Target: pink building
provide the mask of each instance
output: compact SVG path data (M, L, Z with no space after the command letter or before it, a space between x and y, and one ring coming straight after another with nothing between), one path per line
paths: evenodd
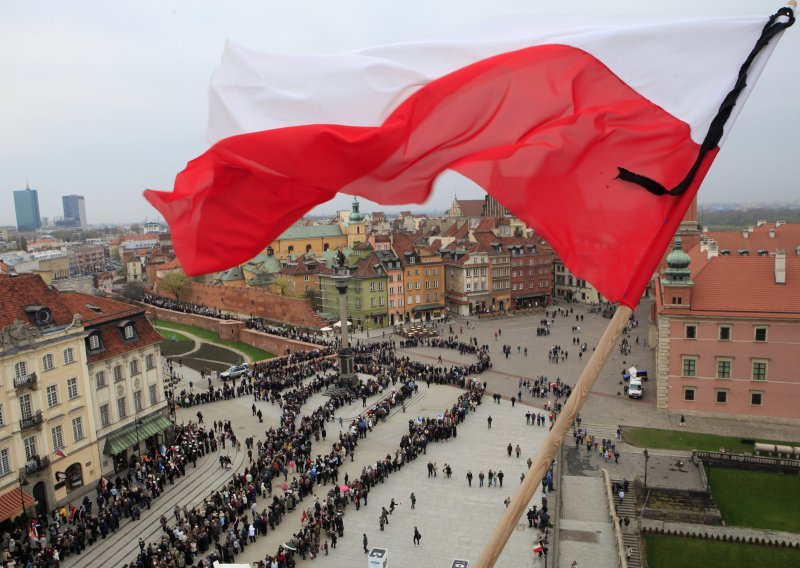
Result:
M681 240L677 237L674 250L667 256L667 268L657 281L655 306L657 345L657 404L659 409L690 414L720 414L788 420L800 420L800 294L800 255L794 250L787 256L782 248L759 255L742 254L721 255L701 241L687 253L680 250Z

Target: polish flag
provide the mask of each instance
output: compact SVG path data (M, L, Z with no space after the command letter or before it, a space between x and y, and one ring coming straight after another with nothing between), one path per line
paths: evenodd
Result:
M425 202L437 177L449 168L474 181L547 240L577 277L590 281L607 299L635 306L775 44L773 40L757 53L752 48L767 29L777 34L794 20L791 10L783 9L774 16L657 20L547 17L482 22L476 29L451 37L379 47L335 55L261 54L230 43L211 82L208 136L212 147L178 174L173 192L145 191L145 195L170 224L175 249L188 275L217 271L248 261L309 210L343 192L388 205ZM735 107L720 107L740 80L739 71L753 52ZM677 186L679 195L658 194Z
M65 457L67 457L67 453L66 452L63 448L60 448L55 451L55 455L62 458Z

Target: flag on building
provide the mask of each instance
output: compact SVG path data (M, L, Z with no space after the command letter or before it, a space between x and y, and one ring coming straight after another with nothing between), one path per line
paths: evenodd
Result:
M55 455L62 458L67 456L68 455L64 448L60 448L55 451Z
M432 41L390 45L336 55L260 54L230 43L211 82L209 137L212 147L178 174L173 192L146 191L146 197L170 223L175 250L188 275L221 270L252 258L307 211L343 192L387 205L426 201L436 177L449 168L476 182L550 243L575 275L592 283L608 299L635 306L776 42L768 41L793 22L793 12L786 7L771 17L727 17L674 20L543 17L486 22L467 34Z

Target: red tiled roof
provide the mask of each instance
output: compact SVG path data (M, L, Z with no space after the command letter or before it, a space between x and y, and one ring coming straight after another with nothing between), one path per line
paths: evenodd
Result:
M449 229L442 234L443 237L453 237L457 239L466 237L469 231L469 227L467 222L461 224L455 223L451 225Z
M383 274L377 271L375 267L377 265L382 266L379 257L374 253L368 257L359 262L353 272L353 276L357 278L370 278L383 276Z
M84 294L79 292L63 292L66 301L75 312L81 315L84 327L88 331L99 331L103 346L103 350L94 353L87 351L88 358L90 362L108 359L126 352L134 351L146 346L161 342L163 338L159 335L144 315L145 308L120 302L106 298ZM118 324L130 319L133 323L136 336L134 340L125 340ZM87 304L100 309L99 313L87 306Z
M99 325L106 322L124 318L128 318L145 313L145 309L141 306L122 302L99 296L90 295L80 292L66 291L61 293L62 298L69 308L71 313L76 313L80 315L85 328L95 325Z
M0 328L7 326L15 320L20 320L27 323L32 323L30 316L24 311L24 307L30 305L38 305L49 308L52 312L54 326L68 325L73 320L73 314L67 305L62 299L58 291L48 287L38 274L24 274L13 277L0 278Z
M333 271L322 262L315 258L306 258L306 254L302 254L296 259L295 263L286 265L281 268L280 273L287 275L327 274L331 274ZM314 268L310 270L306 265L306 263L314 263Z
M483 213L484 199L470 200L459 199L461 200L456 200L460 208L462 216L467 217L481 217Z
M0 496L0 522L1 522L19 515L22 511L22 503L24 500L24 505L25 509L32 507L36 504L36 500L29 494L16 485L12 489Z
M775 257L745 256L714 256L697 275L692 293L691 311L729 311L743 313L763 313L800 315L800 258L795 255L786 255L786 284L775 284Z
M177 257L159 266L159 270L166 270L179 269L181 268L181 264Z
M743 231L708 232L704 234L717 242L719 250L728 249L732 255L737 254L739 249L747 249L751 255L762 249L773 253L776 249L785 249L787 254L795 253L795 247L800 246L800 224L782 224L778 226L772 223L766 223L758 227L754 227L753 232L748 232L746 239L743 235ZM770 230L774 230L774 237L769 236Z

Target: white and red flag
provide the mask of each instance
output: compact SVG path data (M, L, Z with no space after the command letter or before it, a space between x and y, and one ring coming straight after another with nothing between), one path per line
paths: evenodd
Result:
M635 306L776 42L768 41L793 22L793 12L783 9L771 17L727 17L675 20L655 20L554 17L483 23L471 33L430 41L396 44L335 55L260 54L230 43L212 80L208 136L213 146L178 174L173 192L146 191L146 197L170 223L175 249L187 274L223 270L253 257L307 211L343 192L387 205L425 202L437 176L448 168L472 179L545 238L576 275L591 282L608 299Z

